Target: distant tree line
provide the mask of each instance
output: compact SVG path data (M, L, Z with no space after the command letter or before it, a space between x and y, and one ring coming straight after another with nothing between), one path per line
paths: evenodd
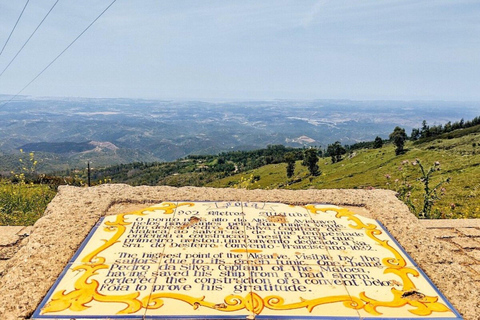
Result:
M180 185L199 185L234 174L254 169L271 164L286 163L286 172L289 179L294 175L296 161L302 160L302 165L307 168L311 176L316 176L322 174L318 162L321 156L331 157L332 164L342 161L345 155L355 150L368 148L375 149L382 148L385 142L389 142L395 145L395 152L398 156L406 151L404 147L406 142L409 138L406 133L404 128L397 126L386 140L378 136L372 141L359 142L351 145L343 145L338 141L328 145L326 149L322 150L316 147L308 148L294 148L281 145L270 145L263 149L248 151L236 151L224 152L217 155L190 155L172 162L154 162L150 163L140 162L112 166L104 169L97 169L92 172L92 179L97 180L108 178L115 182L125 182L134 185L146 184L151 185L165 184ZM465 129L480 125L480 116L468 121L447 122L443 125L429 126L424 119L421 128L413 129L410 139L418 142L427 141L438 137L443 134L458 135L450 132L460 129ZM477 130L473 128L462 132Z
M344 146L347 152L351 152L355 150L364 149L374 149L381 148L383 145L384 141L381 137L377 136L374 141L364 141L355 143L350 145L346 145Z
M208 159L213 159L214 157L218 157L220 163L230 163L235 164L238 171L245 171L255 169L268 164L276 164L285 162L285 156L288 152L296 160L303 160L303 149L288 147L281 145L268 145L267 148L249 151L233 151L220 153L218 156L204 155L191 155L186 157L186 159L195 159L197 160L202 159L208 161ZM222 171L220 167L218 171ZM215 166L213 169L215 172Z
M414 128L409 138L404 130L406 129L397 126L389 136L389 141L395 145L395 152L397 156L405 152L404 145L408 139L419 142L427 141L438 138L439 136L461 129L466 129L480 125L480 116L478 116L468 121L461 120L453 123L450 121L443 125L439 125L429 126L425 120L423 120L421 128ZM374 141L369 141L361 142L351 145L346 145L345 148L349 153L356 149L373 148L382 148L384 140L377 136ZM338 161L338 158L332 158L332 162ZM327 153L331 154L332 153L327 150Z
M460 129L464 129L472 127L480 124L480 116L478 116L473 119L468 121L464 121L464 119L452 123L451 121L450 121L443 125L439 125L429 126L426 120L423 120L421 128L414 128L411 133L410 140L415 141L421 139L425 139L438 136L442 134L448 133Z
M267 148L249 151L238 151L224 152L217 155L190 155L172 162L154 162L150 163L140 162L116 165L105 168L99 168L92 171L92 180L112 179L113 182L124 182L133 185L151 185L168 184L177 186L184 185L202 185L207 182L222 178L233 174L255 169L265 165L285 162L285 156L288 152L294 161L303 160L303 149L297 148L286 147L282 145L269 145Z

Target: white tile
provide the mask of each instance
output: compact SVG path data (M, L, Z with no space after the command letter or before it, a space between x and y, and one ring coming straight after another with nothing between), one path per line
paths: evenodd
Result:
M171 229L167 245L164 252L165 256L176 256L183 259L190 259L187 263L193 263L193 259L203 259L202 263L235 263L237 259L245 259L246 246L245 241L245 231L243 214L240 207L233 207L223 203L203 203L193 206L188 214L177 210Z
M155 317L178 317L182 318L199 317L209 318L214 317L236 317L245 319L250 312L244 304L251 293L249 266L245 265L221 264L177 264L169 265L171 277L168 272L160 271L154 285L148 309L146 313L146 319L155 319Z

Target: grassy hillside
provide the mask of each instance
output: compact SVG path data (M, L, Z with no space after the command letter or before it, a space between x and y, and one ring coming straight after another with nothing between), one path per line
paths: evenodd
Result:
M105 180L126 183L132 185L149 185L194 186L202 186L210 182L217 180L235 173L257 168L267 164L283 162L286 153L294 153L296 159L301 159L303 150L302 149L286 147L282 145L272 145L264 149L260 149L249 151L235 151L223 153L216 155L193 155L171 162L159 162L149 163L139 162L122 165L113 166L108 168L95 170L92 175L94 180Z
M434 204L433 210L442 218L480 218L480 132L476 132L450 139L437 139L429 142L413 144L407 143L407 153L396 157L393 145L387 145L380 149L362 149L346 155L345 159L332 165L330 158L321 158L319 163L322 174L316 177L309 177L307 169L301 166L301 161L297 161L295 175L291 180L286 178L286 164L273 164L222 179L208 184L213 187L241 186L249 188L276 188L299 189L316 188L320 189L331 188L384 188L400 191L408 185L412 184L412 203L418 207L422 204L422 184L419 180L421 173L419 165L412 165L418 159L427 169L438 161L440 170L433 173L430 183L431 187L450 177L450 182L443 185L438 189L439 200ZM255 175L259 181L248 183L249 179Z
M133 185L210 186L214 187L257 188L273 189L278 188L294 189L357 188L362 189L385 188L397 191L400 198L410 205L412 212L418 215L424 202L424 183L421 179L421 163L426 170L434 168L429 180L430 189L448 179L450 181L437 188L438 199L433 199L432 216L438 218L480 218L480 126L470 128L447 133L448 134L413 142L406 142L406 153L396 156L393 145L388 144L379 149L359 149L351 148L342 161L332 164L331 158L321 158L319 162L321 174L317 176L310 176L307 169L300 164L304 150L275 145L264 149L249 151L238 151L206 156L192 156L172 162L156 163L139 162L92 170L92 183L127 183ZM0 224L32 224L41 215L49 201L54 196L57 184L62 183L85 185L86 177L86 170L75 170L52 176L45 176L41 179L27 179L21 174L15 178L0 180ZM287 154L293 155L297 160L293 177L289 180L286 175L286 165L283 161ZM37 155L29 154L22 165L28 164L22 170L31 175L35 170ZM48 158L37 162L48 162Z
M21 183L14 184L9 181L3 180L0 179L0 225L19 225L23 226L28 225L33 225L42 215L47 205L55 195L56 191L52 188L46 185L37 185Z

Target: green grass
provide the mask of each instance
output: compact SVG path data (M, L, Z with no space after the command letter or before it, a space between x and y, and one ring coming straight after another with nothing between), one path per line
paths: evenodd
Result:
M393 145L387 145L380 149L366 149L358 150L338 163L332 164L329 158L321 158L319 163L322 174L316 177L309 177L306 168L301 166L300 161L296 163L295 176L289 180L286 176L286 164L268 165L245 173L232 176L210 183L209 186L218 187L234 186L239 183L241 177L249 177L253 175L259 175L260 179L257 183L248 184L247 188L266 188L307 189L311 188L322 189L338 188L342 189L355 188L367 189L372 188L384 188L398 191L401 183L404 179L413 185L412 196L413 202L418 208L423 204L422 183L417 179L421 176L419 167L411 164L418 158L427 169L439 160L441 170L433 174L431 181L431 186L449 177L451 182L442 186L445 190L440 200L436 201L433 210L438 212L441 218L480 218L480 147L474 148L473 143L480 144L480 134L476 133L449 140L437 140L422 144L414 145L408 142L406 146L408 150L405 154L395 156ZM300 182L290 183L296 180Z
M163 184L177 186L188 185L220 187L256 188L269 189L279 188L290 189L351 189L360 189L383 188L400 191L403 181L412 185L411 202L419 209L423 203L422 183L418 179L420 175L419 166L411 164L418 158L427 170L438 160L441 169L433 174L430 181L432 186L448 177L452 182L441 186L445 188L440 200L435 202L433 209L441 218L480 218L480 134L477 130L458 130L451 136L421 143L407 143L405 154L395 156L394 146L388 144L380 149L358 149L339 162L332 165L330 158L321 158L319 164L322 174L315 177L310 177L306 168L301 165L301 161L296 162L295 173L291 180L286 178L286 163L272 164L216 180L220 176L224 176L224 172L213 172L198 170L199 165L204 166L205 162L198 164L184 160L177 162L161 164L161 168L168 168L160 174L153 165L138 169L129 168L142 171L145 180L157 184ZM41 217L47 205L55 195L55 189L47 185L37 185L21 183L13 183L7 180L0 180L0 225L33 225L36 220ZM256 152L245 155L247 162L258 160ZM219 161L214 157L209 164L213 165ZM129 171L125 171L124 178L128 178Z
M0 225L22 225L20 226L33 225L43 214L47 205L55 195L55 191L47 185L33 185L21 183L16 184L2 180L0 183Z

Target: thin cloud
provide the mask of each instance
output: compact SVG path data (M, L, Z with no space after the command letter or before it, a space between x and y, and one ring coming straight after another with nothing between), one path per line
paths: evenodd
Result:
M301 22L301 25L305 28L307 28L312 25L315 20L317 16L321 11L322 7L326 6L324 5L329 1L325 0L318 0L313 6Z

